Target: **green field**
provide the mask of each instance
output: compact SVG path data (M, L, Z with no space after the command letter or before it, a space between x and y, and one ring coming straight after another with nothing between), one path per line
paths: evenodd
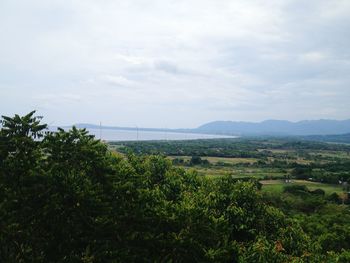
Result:
M228 164L250 163L254 163L258 161L256 158L239 158L221 157L211 157L201 156L202 159L207 160L211 163L214 164L216 164L220 162ZM168 158L170 158L172 160L176 158L180 158L186 161L189 161L191 158L191 156L168 156Z
M265 191L269 191L282 193L284 187L288 185L305 185L310 190L321 189L325 191L327 195L328 194L334 193L334 192L339 194L343 193L343 189L341 185L328 184L315 182L312 182L304 180L292 180L292 182L291 183L287 183L283 180L261 180L262 186L263 184L262 190Z

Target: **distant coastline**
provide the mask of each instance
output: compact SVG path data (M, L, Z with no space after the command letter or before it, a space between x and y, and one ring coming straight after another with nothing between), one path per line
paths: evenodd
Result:
M238 136L223 135L209 134L189 132L179 131L167 129L142 129L132 128L130 129L126 128L106 127L102 126L101 129L99 126L93 125L86 126L82 125L76 125L76 127L81 128L86 128L90 134L94 135L97 139L101 139L107 141L136 141L169 140L169 141L176 140L188 140L205 139L238 138ZM50 130L55 131L58 127L50 127ZM72 126L65 126L64 129L68 129Z

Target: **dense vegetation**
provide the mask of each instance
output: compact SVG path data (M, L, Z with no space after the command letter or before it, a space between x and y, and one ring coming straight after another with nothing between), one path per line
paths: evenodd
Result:
M191 155L207 156L226 157L251 157L278 156L278 153L287 158L288 156L288 150L293 151L298 151L298 155L305 155L312 150L321 152L324 151L342 151L349 155L350 153L350 145L342 144L332 144L302 140L299 140L293 137L286 137L274 138L262 137L248 138L242 137L244 138L222 139L203 139L183 141L144 141L110 142L110 145L118 147L120 151L125 152L129 149L137 153L146 154L163 154L168 156ZM283 150L286 152L274 152L274 150Z
M350 144L350 133L345 133L347 134L331 135L318 135L306 136L302 136L300 137L307 140L318 141L328 142L339 143L345 143Z
M312 181L325 182L333 184L337 184L341 181L350 183L350 145L321 143L321 142L302 141L291 138L258 138L246 139L218 139L183 141L158 141L132 142L111 142L110 147L120 152L126 153L130 151L139 154L158 154L170 157L175 165L194 166L193 158L201 158L202 167L206 166L207 171L211 171L215 174L217 170L222 174L229 173L230 175L242 177L242 174L249 177L260 174L258 177L268 179L272 178L277 179L284 179L287 175L291 175L297 179L307 179L312 178ZM256 173L249 174L242 172L235 174L236 170L254 170Z
M183 165L173 165L170 159L157 155L138 155L131 152L122 155L109 150L107 145L95 139L84 130L73 128L68 131L61 129L54 133L47 131L33 112L25 116L3 117L0 139L0 262L349 262L349 220L350 216L348 206L338 205L335 198L331 199L319 191L314 192L306 188L286 189L282 194L261 191L256 181L241 181L229 175L212 178L203 176ZM190 159L190 166L213 165L195 157ZM214 146L210 144L206 149L210 152ZM198 151L196 156L204 156Z

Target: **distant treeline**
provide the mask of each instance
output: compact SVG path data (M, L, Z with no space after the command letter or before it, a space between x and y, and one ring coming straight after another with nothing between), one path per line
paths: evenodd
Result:
M315 135L299 137L306 140L317 141L326 142L341 143L345 143L350 144L350 133L346 133L348 134L336 135Z
M298 150L302 153L303 150L319 150L336 151L340 150L350 152L350 145L344 145L330 144L318 142L304 141L289 138L263 139L242 139L209 139L201 140L179 141L143 141L137 142L133 141L125 142L110 142L109 145L119 145L118 150L125 153L129 150L138 154L161 154L169 156L175 156L184 155L191 156L195 155L200 156L227 157L256 158L263 157L269 153L260 151L267 148L271 149L290 150ZM269 156L273 156L272 152Z

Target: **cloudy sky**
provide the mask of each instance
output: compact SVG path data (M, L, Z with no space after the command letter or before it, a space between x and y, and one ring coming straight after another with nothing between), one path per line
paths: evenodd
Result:
M293 121L305 119L350 119L350 0L344 0L261 0L50 0L0 0L0 114L11 115L15 113L23 114L36 108L46 122L61 125L82 122L97 123L101 122L106 125L172 128L193 127L214 120L260 121L267 119L285 119Z

